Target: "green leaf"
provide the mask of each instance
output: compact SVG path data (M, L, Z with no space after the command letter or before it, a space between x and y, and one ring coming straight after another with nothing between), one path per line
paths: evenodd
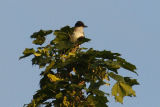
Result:
M105 104L109 101L108 100L106 96L96 96L95 98L96 102L97 100L96 107L109 107Z
M74 89L78 89L76 88L81 89L85 86L83 85L71 84L70 86Z
M128 62L124 59L119 57L117 57L117 60L121 66L122 67L125 69L126 69L133 72L137 74L138 73L134 70L136 70L136 66Z
M125 82L129 85L131 86L135 85L139 85L139 84L136 79L130 79L130 77L124 77Z
M98 56L100 56L105 59L113 59L117 57L115 56L120 56L120 54L118 53L112 53L111 51L107 51L106 50L102 51L97 51L98 53L97 52Z
M90 82L90 83L89 89L93 90L92 89L96 90L94 89L99 89L100 86L105 84L105 82L101 80L97 82L91 81Z
M19 59L21 59L29 56L35 53L35 50L32 48L28 49L30 48L26 48L23 53L23 57L22 55Z
M32 65L39 65L39 68L43 68L46 64L50 62L50 57L45 57L41 55L42 56L36 56L33 58L32 59Z
M72 35L73 29L74 28L71 28L68 26L61 28L61 30L56 30L55 29L54 34L56 37L51 43L51 44L55 44L55 47L60 50L68 49L72 47L73 47L73 43L71 43L70 38L71 33Z
M51 90L48 89L48 87L44 87L46 88L43 88L37 91L35 95L33 95L33 99L30 104L27 105L27 107L37 107L42 104L44 103L42 102L44 102L48 99L52 98L54 95L55 94L52 94Z
M96 106L95 102L96 103L93 95L89 95L87 98L87 100L88 104L92 107L96 107L95 104Z
M97 96L89 95L87 98L87 102L88 102L87 106L91 107L89 106L94 107L109 107L105 104L109 101L108 100L105 96L99 96L95 95Z
M98 89L92 89L92 91L91 92L99 96L104 96L106 94L104 92Z
M121 82L119 81L124 82L124 78L122 76L112 73L114 72L109 72L111 73L108 73L110 77L114 79L115 80Z
M135 91L131 88L132 87L127 84L123 82L117 82L112 88L112 95L115 96L115 100L121 103L123 103L123 98L126 96L131 96L129 97L133 96L137 96L135 94Z
M54 34L56 37L57 38L60 40L68 40L70 36L73 32L73 28L68 27L70 26L66 26L64 27L59 30L55 30L54 33Z
M41 30L37 32L36 32L31 35L31 38L36 38L40 36L42 37L52 33L54 31L50 30Z
M35 39L37 40L35 40L31 43L38 45L42 45L45 41L46 40L45 37L41 37L39 34L37 38Z
M45 41L46 40L45 36L52 33L54 31L50 30L45 31L47 30L41 30L38 32L33 33L33 35L31 35L31 38L34 38L35 40L34 39L32 43L38 45L42 45Z
M56 94L56 99L59 99L63 97L63 95L60 91L60 93Z
M120 55L119 53L112 53L111 51L107 51L105 50L101 51L93 50L93 48L91 48L85 53L88 54L93 55L97 57L98 58L109 59L113 59L111 60L116 59L117 56L121 56Z
M57 49L62 50L70 48L73 46L72 43L71 43L67 41L59 41L55 46Z
M77 40L77 44L81 45L82 44L86 42L89 42L91 40L88 38L81 37L83 38L80 38Z
M121 67L119 63L116 61L108 60L104 62L109 70L114 71L116 72L117 74L116 70L117 72L117 68L118 69Z

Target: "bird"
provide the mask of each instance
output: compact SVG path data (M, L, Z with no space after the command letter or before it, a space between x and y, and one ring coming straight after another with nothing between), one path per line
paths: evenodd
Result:
M84 38L85 37L84 32L84 28L89 27L87 26L81 21L77 21L75 24L73 33L70 38L71 42L75 43L79 38Z
M73 53L76 52L80 47L80 45L76 43L80 38L84 38L85 37L84 32L84 28L89 27L87 26L81 21L77 21L75 24L73 33L72 34L71 36L70 34L70 41L75 44L74 48L70 51Z

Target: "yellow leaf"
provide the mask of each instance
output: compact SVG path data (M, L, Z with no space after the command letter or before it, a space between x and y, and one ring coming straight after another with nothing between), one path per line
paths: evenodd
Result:
M73 66L73 72L76 72L76 70Z
M41 54L42 50L42 49L38 49L38 50Z
M34 53L35 56L41 56L41 53Z
M70 51L69 56L75 56L75 53L71 52Z
M109 80L108 73L107 75L106 73L105 78L108 82Z
M66 55L61 55L62 62L65 62L67 57Z
M56 77L56 76L52 74L49 74L47 75L51 82L54 82L58 80L62 80L61 79Z
M72 95L74 96L76 93L76 91L73 91Z
M136 94L134 90L133 91L132 87L127 84L123 83L120 83L121 86L126 93L126 96L133 96L131 95L136 96Z
M126 96L131 96L129 97L133 96L136 96L135 92L132 88L132 87L127 84L123 82L117 82L112 88L112 95L115 96L115 100L121 103L123 103L123 98Z
M48 48L44 48L43 50L44 52L48 52Z
M118 82L115 84L114 85L112 88L112 95L115 96L115 100L121 103L123 103L123 99L124 95L123 91L120 86L119 82Z
M66 107L69 107L69 103L70 104L68 100L67 102L67 98L68 97L64 96L63 103Z

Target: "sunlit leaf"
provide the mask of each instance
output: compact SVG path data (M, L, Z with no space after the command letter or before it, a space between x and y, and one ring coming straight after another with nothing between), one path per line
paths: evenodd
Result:
M34 53L35 56L41 56L41 53Z
M59 80L62 80L54 75L50 74L49 74L47 75L51 82L55 82Z
M67 97L65 95L63 101L64 106L69 107L70 104L68 100L67 102Z
M125 96L136 96L135 92L132 88L132 87L125 83L121 82L120 85L124 91L125 92Z
M106 73L104 78L107 82L108 81L110 80L108 74L107 75Z
M123 98L126 96L136 96L135 93L135 92L132 88L132 87L127 84L123 82L117 82L112 88L112 95L115 96L115 100L121 103L123 103Z
M76 72L76 70L73 66L73 72Z

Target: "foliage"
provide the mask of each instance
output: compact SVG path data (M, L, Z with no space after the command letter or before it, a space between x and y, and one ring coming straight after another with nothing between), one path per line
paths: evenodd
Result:
M37 65L41 68L44 68L44 71L41 72L40 88L33 97L32 101L26 107L37 107L43 105L46 107L53 107L51 106L60 107L107 107L108 97L109 94L99 89L102 85L110 86L110 79L114 79L116 82L112 88L112 94L117 102L123 103L123 98L126 96L135 96L135 92L132 88L133 85L137 85L139 84L136 80L129 77L124 77L118 74L118 69L123 68L136 74L136 66L126 61L125 59L121 58L119 53L112 53L114 52L104 50L102 51L95 50L91 48L76 48L80 45L91 40L87 38L83 38L79 40L75 43L70 42L70 36L73 32L73 28L68 27L70 26L65 26L59 30L55 30L54 33L55 37L48 45L44 46L45 41L47 36L53 32L52 30L41 30L30 36L33 38L33 44L41 46L36 49L30 48L26 48L23 53L23 56L20 57L20 59L33 55L32 62L33 65Z

